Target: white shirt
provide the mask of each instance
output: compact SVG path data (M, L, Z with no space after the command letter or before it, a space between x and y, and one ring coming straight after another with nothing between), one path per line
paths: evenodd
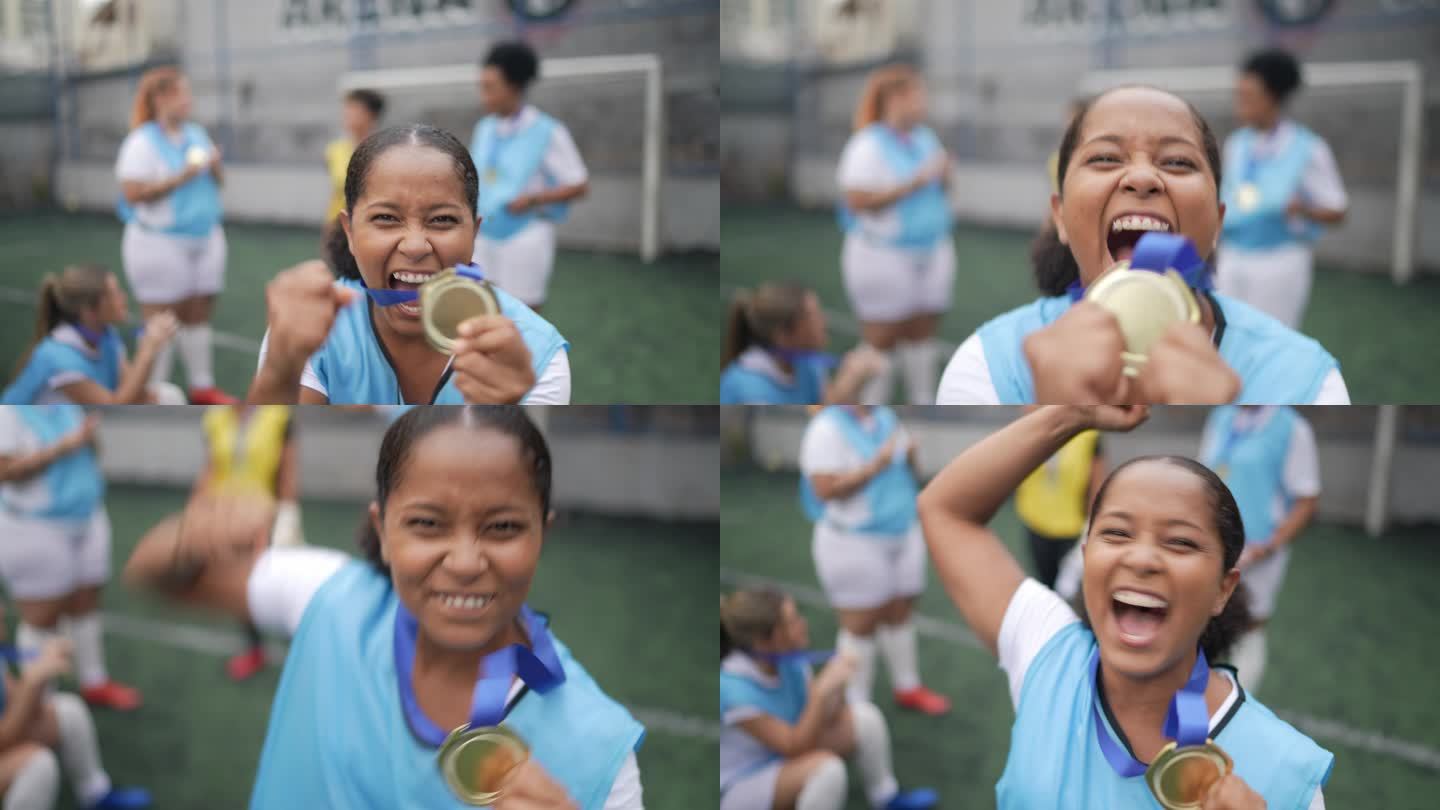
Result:
M158 182L176 175L148 135L138 127L129 133L122 143L115 165L115 174L118 181ZM151 229L162 229L174 224L174 212L170 202L170 195L148 202L130 203L137 222ZM183 136L166 133L167 138L177 146L183 142Z
M885 157L881 143L875 133L863 130L852 135L843 150L837 171L836 180L842 195L850 191L883 192L897 187L911 178L899 176ZM897 235L902 227L899 216L893 205L878 210L854 211L863 232L882 238Z
M568 128L557 119L546 148L539 172L531 178L524 189L525 194L539 192L548 187L547 179L556 186L572 186L588 181L588 170ZM539 111L532 105L527 104L514 116L496 121L496 134L502 137L508 137L538 121ZM478 161L482 156L474 156Z
M1024 678L1029 666L1041 649L1062 630L1079 619L1072 608L1053 591L1032 578L1026 578L1017 589L1005 612L997 641L997 651L1000 667L1006 672L1013 706L1018 707ZM1229 712L1239 697L1238 686L1229 670L1217 669L1231 684L1225 699L1209 719L1209 726L1212 731ZM1317 789L1308 806L1309 810L1325 810L1322 791Z
M720 777L722 786L755 767L756 764L770 759L775 754L765 744L741 728L740 724L765 714L759 707L746 705L731 708L721 716L722 727L719 745ZM773 689L780 685L780 678L761 671L750 656L738 651L732 651L721 663L721 671L745 677ZM807 684L811 677L810 666L806 665Z
M1305 204L1332 210L1345 210L1348 206L1348 197L1332 151L1326 142L1317 135L1310 156L1302 173L1298 195ZM1279 123L1272 133L1256 133L1253 139L1253 153L1257 158L1264 159L1284 151L1295 136L1296 128L1292 121L1286 120ZM1223 168L1227 175L1239 176L1241 165L1237 135L1233 133L1225 140Z
M1322 490L1316 439L1312 428L1303 417L1297 414L1293 422L1284 465L1281 491L1277 492L1271 507L1271 514L1277 526L1285 518L1287 500L1318 496ZM1274 415L1275 407L1266 406L1256 409L1238 408L1233 423L1234 429L1244 431L1259 429ZM1201 438L1200 457L1205 459L1223 438L1208 425Z
M353 558L344 552L320 547L287 547L267 549L258 559L247 583L247 601L254 624L261 629L291 637L298 631L305 610L313 596L326 581ZM603 810L642 810L642 793L636 756L632 750L627 756L616 776ZM513 700L523 686L517 678L506 700Z
M561 348L554 355L532 388L522 399L521 404L569 405L571 395L571 377L567 350ZM328 391L314 370L308 359L302 372L301 386L315 391L328 398ZM262 340L257 363L257 371L263 366L268 346L268 328ZM349 403L356 404L391 405L396 403Z
M937 394L937 405L992 405L1001 404L989 370L979 332L968 337L956 351L943 372ZM1338 368L1334 368L1327 373L1313 402L1285 404L1349 405L1350 401L1347 388Z
M848 473L863 467L868 461L850 444L833 414L822 412L810 421L802 438L799 463L802 474L808 478L816 475ZM863 525L870 517L869 506L860 490L846 498L823 500L826 522L835 528ZM896 454L908 452L909 438L903 425L897 425L894 433ZM868 416L861 420L867 429L873 424L873 417Z

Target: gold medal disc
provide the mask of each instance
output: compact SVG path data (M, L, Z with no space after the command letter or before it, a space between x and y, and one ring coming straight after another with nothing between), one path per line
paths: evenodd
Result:
M1236 204L1239 209L1247 212L1253 210L1258 206L1261 196L1258 187L1251 183L1245 183L1239 187L1236 198Z
M1233 770L1233 762L1223 750L1211 740L1202 745L1178 747L1175 742L1169 743L1154 759L1145 774L1147 784L1160 805L1167 810L1198 810L1212 786Z
M1122 261L1087 289L1085 298L1107 309L1118 319L1126 344L1126 351L1123 356L1126 376L1136 377L1145 362L1149 350L1171 324L1180 321L1199 323L1200 311L1195 296L1178 273L1168 269L1164 274L1142 270L1130 270L1128 261Z
M189 165L197 167L203 166L209 159L209 152L204 147L196 145L189 148L186 153L186 161Z
M473 728L462 726L451 733L439 750L439 766L450 789L463 802L472 806L489 806L502 797L509 775L529 758L529 746L516 734L504 726Z
M458 336L458 328L461 323L473 317L501 313L499 302L489 283L458 275L451 269L438 274L422 285L419 292L422 324L428 341L432 347L443 354L452 354L453 345Z

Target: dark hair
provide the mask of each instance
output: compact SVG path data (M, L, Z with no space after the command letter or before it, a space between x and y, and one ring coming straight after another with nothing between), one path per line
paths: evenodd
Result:
M806 298L812 291L804 285L790 282L764 283L753 289L739 290L733 297L727 313L725 341L722 347L722 367L727 366L753 344L769 348L777 332L794 325L803 308Z
M1252 53L1242 65L1242 72L1253 74L1258 78L1277 105L1283 104L1303 84L1299 62L1288 52L1278 48L1271 48Z
M720 597L721 658L738 649L746 649L770 636L782 619L784 604L789 597L783 592L775 588L766 586L741 589Z
M391 425L383 438L376 467L376 501L383 516L388 498L403 474L416 443L434 430L448 425L457 424L471 429L494 430L516 439L522 458L527 462L532 482L540 502L542 517L548 517L550 510L552 467L547 441L520 405L467 405L418 407L410 409ZM389 570L382 557L380 538L367 514L359 531L358 544L365 557L380 570L388 575Z
M383 95L373 90L360 88L351 90L343 97L346 102L356 103L366 108L373 118L378 119L382 116L386 103Z
M510 85L523 92L539 74L539 60L535 51L524 41L505 41L493 46L482 61L482 67L495 67Z
M1070 285L1080 279L1079 268L1069 247L1061 242L1053 225L1043 229L1032 245L1031 254L1035 280L1042 293L1051 296L1064 294ZM1063 185L1068 166L1079 141L1085 120L1096 102L1115 91L1135 88L1158 89L1142 85L1124 85L1081 102L1078 111L1064 132L1059 146L1056 178L1059 194L1063 197ZM1197 108L1187 100L1180 99L1185 103L1200 134L1207 162L1217 188L1221 186L1221 157L1219 143L1212 129Z
M59 323L74 323L82 312L101 303L107 292L110 272L105 266L94 264L68 265L58 273L47 273L42 280L38 295L35 327L32 340L20 356L14 372L16 378L25 369L35 349Z
M1133 465L1145 462L1162 462L1185 469L1201 479L1210 498L1212 509L1211 515L1222 543L1222 576L1234 568L1245 547L1245 532L1239 508L1229 488L1210 468L1188 457L1172 455L1151 455L1133 459L1117 466L1106 478L1097 491L1091 510L1092 515L1098 514L1108 488L1119 473ZM1211 618L1203 630L1199 642L1208 660L1213 663L1227 653L1241 634L1249 628L1252 622L1249 606L1249 595L1243 583L1238 583L1220 614ZM1089 626L1082 595L1075 601L1081 619Z
M451 158L455 172L464 189L466 203L472 215L476 215L479 186L478 172L467 147L446 131L425 124L412 124L381 129L367 136L356 148L348 165L344 187L345 211L353 211L356 201L363 195L366 181L373 163L390 148L401 145L414 145L436 149ZM349 247L348 240L338 220L325 232L321 255L339 278L361 280L360 270Z

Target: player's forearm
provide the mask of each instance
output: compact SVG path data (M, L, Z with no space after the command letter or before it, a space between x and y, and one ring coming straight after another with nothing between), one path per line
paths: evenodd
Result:
M45 684L37 679L21 675L14 683L14 688L7 697L5 709L0 716L0 750L4 750L28 737L40 715L45 694Z
M31 454L23 456L15 456L0 458L0 482L8 482L28 480L43 471L61 457L75 449L63 440Z
M588 195L588 180L574 184L546 189L532 195L533 202L538 205L549 205L570 202Z
M842 500L855 494L870 482L883 468L877 459L859 468L845 473L816 475L810 477L811 484L817 496L823 500Z
M119 384L114 392L112 404L146 404L149 378L159 350L142 343L136 354L134 361L123 368Z
M253 381L247 396L247 403L256 405L271 404L293 405L298 403L304 366L298 365L282 364L272 352L266 356L265 360Z
M127 181L122 184L122 190L127 202L132 204L153 202L161 199L171 194L188 179L182 174L162 180L154 181Z
M1272 533L1271 544L1277 550L1293 542L1311 521L1318 508L1318 497L1310 497L1296 500L1285 518Z

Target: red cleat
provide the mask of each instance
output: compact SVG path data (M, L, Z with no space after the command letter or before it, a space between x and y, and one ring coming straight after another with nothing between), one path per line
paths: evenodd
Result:
M131 711L137 709L142 703L141 695L137 690L114 681L109 680L102 684L81 690L81 696L90 706L112 709L118 711Z
M912 689L903 691L896 691L894 695L896 702L900 707L920 712L932 716L939 716L949 713L952 704L949 699L923 686L919 686Z
M267 661L263 647L255 647L229 658L226 667L227 673L232 680L244 682L266 668Z
M239 405L239 400L214 386L206 388L192 389L189 394L190 403L196 405Z

